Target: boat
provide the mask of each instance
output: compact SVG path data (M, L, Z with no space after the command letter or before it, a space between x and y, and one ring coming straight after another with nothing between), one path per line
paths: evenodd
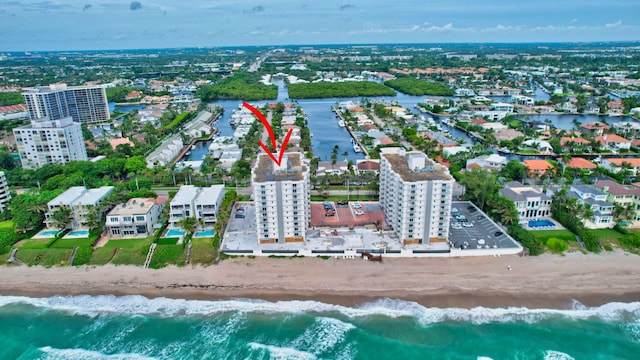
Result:
M362 151L362 150L358 144L353 144L353 150L357 153L363 152Z
M343 121L345 120L339 120L338 125L341 127L345 127L346 125L347 124Z

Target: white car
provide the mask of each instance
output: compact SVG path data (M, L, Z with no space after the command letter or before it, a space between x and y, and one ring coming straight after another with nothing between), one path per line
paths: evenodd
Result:
M361 204L358 202L354 202L352 205L352 206L354 209L358 209L361 208Z
M363 215L363 211L359 210L355 210L353 211L355 215Z
M473 227L473 224L469 222L464 222L463 221L462 226L467 227Z
M462 225L461 227L460 223L452 223L451 226L453 229L462 229Z

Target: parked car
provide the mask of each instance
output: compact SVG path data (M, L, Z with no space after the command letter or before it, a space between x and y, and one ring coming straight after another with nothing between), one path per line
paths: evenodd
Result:
M482 220L486 217L483 215L479 215L477 218L477 220Z
M454 229L458 229L456 230L462 229L462 227L460 223L452 223L451 226Z
M494 234L494 236L497 236L495 237L503 235L503 232L499 231L496 231Z
M469 222L464 222L463 221L462 226L467 227L473 227L473 224Z
M359 210L354 210L354 214L357 215L362 215L364 214L363 211Z
M341 205L347 205L348 203L348 201L346 200L340 200L336 202L336 204Z
M351 206L355 209L357 209L361 208L361 204L358 202L353 202Z

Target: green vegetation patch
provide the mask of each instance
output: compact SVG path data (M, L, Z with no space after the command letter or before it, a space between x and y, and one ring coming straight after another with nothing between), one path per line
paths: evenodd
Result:
M103 248L98 248L94 250L87 264L92 265L104 265L108 263L112 258L114 254L115 250L114 248L110 248L102 247Z
M602 241L600 242L607 241L618 241L626 237L625 236L625 235L618 232L612 229L592 229L594 230L590 230L597 240Z
M177 243L178 239L179 238L159 238L157 242L158 245L174 245Z
M119 249L118 253L113 259L111 263L117 265L128 265L143 266L146 259L147 253L140 250L124 249Z
M51 241L51 239L29 239L20 242L16 244L16 248L17 247L21 249L47 249Z
M552 237L560 239L566 241L566 242L575 241L575 237L574 234L567 230L537 230L535 231L531 231L535 238L540 241L546 243L548 239L552 238Z
M290 98L329 98L333 97L382 96L395 96L396 92L384 85L372 82L362 81L364 82L340 82L336 83L330 82L305 83L288 85L289 94Z
M187 117L192 113L188 112L184 112L175 117L170 123L165 126L164 127L165 130L171 130L175 127L179 125L187 119Z
M557 253L561 253L567 250L568 246L567 241L564 240L556 237L552 237L548 239L547 238L546 245L552 252Z
M250 75L246 74L238 74L227 78L217 84L212 85L206 84L201 85L198 91L198 96L203 100L226 99L240 99L250 101L258 100L277 99L277 86L273 85L265 85L259 82Z
M208 266L213 264L216 257L216 253L217 243L214 243L213 238L193 238L192 241L192 245L190 255L190 262L195 265L196 264L204 266Z
M403 93L416 96L428 95L447 96L453 96L455 93L452 89L445 85L440 83L426 81L410 77L404 77L386 81L384 84Z
M7 106L20 104L24 104L25 102L24 98L21 93L20 91L15 91L11 92L0 92L0 106Z
M149 265L150 268L157 269L165 267L168 265L173 264L180 266L184 265L185 248L181 245L157 245L155 249L154 253Z
M4 221L0 222L0 229L13 229L13 221L9 220Z
M91 247L80 247L82 248L78 248L75 254L72 265L75 266L79 266L87 264L90 262L93 252L93 248Z
M108 248L112 249L116 248L133 249L140 249L150 242L149 238L144 239L133 239L113 240L109 240L104 246L104 248Z
M25 263L30 266L42 266L46 267L59 266L66 266L70 258L72 251L71 249L22 249L17 252L16 257Z
M95 239L90 237L90 238L67 239L59 239L54 242L49 248L65 248L72 249L77 246L82 247L91 247Z

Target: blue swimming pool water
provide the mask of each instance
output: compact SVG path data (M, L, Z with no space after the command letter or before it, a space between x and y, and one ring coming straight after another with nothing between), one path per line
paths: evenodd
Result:
M534 221L532 220L528 222L528 226L533 228L537 227L554 226L556 225L551 221L549 220L538 220Z
M75 230L68 233L67 236L71 235L72 236L88 236L89 234L89 230L85 229L81 229L83 230Z
M195 232L194 237L211 237L215 234L214 233L212 229L207 229L207 230Z
M40 235L45 236L55 236L58 232L60 230L45 230L47 231L42 231L41 230Z
M171 229L166 233L166 237L177 237L184 236L185 232L183 230L177 229Z

